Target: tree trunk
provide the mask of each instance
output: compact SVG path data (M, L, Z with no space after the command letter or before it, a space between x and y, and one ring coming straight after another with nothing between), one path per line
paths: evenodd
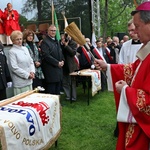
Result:
M38 21L41 21L42 19L41 13L42 15L41 10L42 4L42 0L37 0L37 4L38 16Z

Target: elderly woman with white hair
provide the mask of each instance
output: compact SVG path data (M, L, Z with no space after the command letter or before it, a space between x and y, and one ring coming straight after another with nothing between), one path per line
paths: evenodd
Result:
M13 44L12 48L9 51L9 60L10 70L11 72L14 89L14 94L16 95L29 90L32 90L32 83L34 78L35 70L34 64L32 59L27 48L24 46L22 46L22 41L23 35L21 31L16 30L15 32L14 30L10 36L11 40L12 40Z

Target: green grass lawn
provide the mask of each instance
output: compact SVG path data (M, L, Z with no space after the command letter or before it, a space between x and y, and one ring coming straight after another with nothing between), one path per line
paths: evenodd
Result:
M116 144L116 139L113 135L113 132L115 128L116 122L116 115L114 99L113 93L108 91L102 92L97 93L94 97L90 96L90 104L88 107L87 102L87 89L85 93L84 92L80 85L77 89L77 101L72 103L72 104L68 101L65 100L65 95L61 95L60 101L62 105L62 131L60 136L58 139L58 144L56 148L54 145L49 149L52 150L115 150Z

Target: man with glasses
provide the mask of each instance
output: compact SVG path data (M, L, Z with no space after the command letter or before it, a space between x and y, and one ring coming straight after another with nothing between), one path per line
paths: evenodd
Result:
M42 63L42 67L43 73L45 77L46 89L46 93L59 95L60 93L61 82L62 80L63 75L62 68L64 64L64 59L60 45L59 41L55 39L56 33L56 28L54 25L50 25L50 26L48 29L48 33L46 37L43 40L41 44Z

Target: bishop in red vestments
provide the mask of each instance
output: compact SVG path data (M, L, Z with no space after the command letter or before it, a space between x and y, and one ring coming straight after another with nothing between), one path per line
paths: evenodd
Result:
M16 30L20 30L19 21L19 15L17 11L18 10L14 10L12 9L12 5L13 4L9 3L8 2L7 7L4 12L4 22L5 26L4 27L7 40L7 44L12 44L12 43L9 38L11 33L12 33L12 31Z
M150 150L150 1L146 1L148 2L144 2L137 7L135 11L131 12L135 26L135 32L138 36L143 45L137 53L137 59L134 63L130 64L115 64L107 65L104 61L100 60L95 60L95 65L97 69L105 69L108 77L108 86L109 90L113 90L114 91L117 113L117 117L119 124L119 135L116 148L118 150Z

